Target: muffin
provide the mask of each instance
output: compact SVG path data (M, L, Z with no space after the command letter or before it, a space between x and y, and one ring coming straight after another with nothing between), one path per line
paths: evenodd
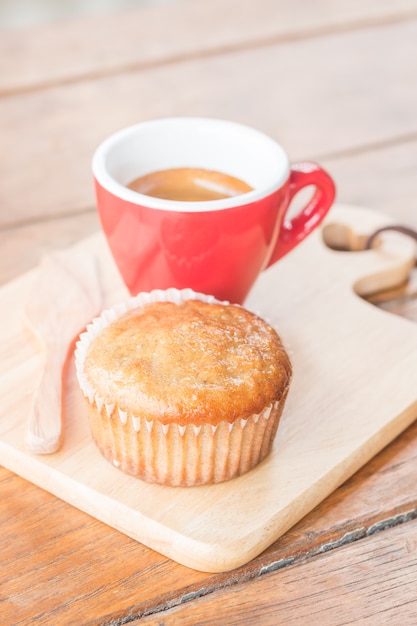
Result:
M231 305L192 291L171 289L140 294L115 308L106 311L90 325L77 344L76 357L77 376L87 402L92 437L104 457L122 471L147 481L174 486L189 486L222 482L247 472L265 458L270 451L289 388L292 371L289 358L276 331L262 319L239 305Z

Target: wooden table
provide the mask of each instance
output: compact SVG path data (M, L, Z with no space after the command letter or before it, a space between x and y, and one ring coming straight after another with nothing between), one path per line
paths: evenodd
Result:
M170 115L201 115L233 119L264 130L286 145L292 160L317 159L332 173L337 183L339 201L370 207L393 217L398 222L417 228L417 0L382 3L377 0L350 0L309 2L301 0L196 0L1 34L0 47L0 280L2 284L34 266L44 251L73 243L98 230L90 172L90 159L95 146L112 131L141 120ZM222 574L207 574L188 569L150 550L7 471L0 470L0 611L2 624L248 624L417 624L417 427L416 423L259 557L236 570ZM417 321L417 304L406 295L417 290L415 276L385 307Z

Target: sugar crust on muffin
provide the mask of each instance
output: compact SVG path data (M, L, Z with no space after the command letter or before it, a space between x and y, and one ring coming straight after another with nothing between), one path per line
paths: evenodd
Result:
M90 347L85 360L85 371L90 383L106 401L116 403L118 407L149 420L156 419L165 424L175 422L184 425L191 423L198 425L209 422L214 425L224 420L229 422L255 414L278 398L289 383L291 372L290 361L275 330L256 315L239 306L216 303L210 304L196 300L188 300L180 305L170 302L153 303L129 311L104 329Z

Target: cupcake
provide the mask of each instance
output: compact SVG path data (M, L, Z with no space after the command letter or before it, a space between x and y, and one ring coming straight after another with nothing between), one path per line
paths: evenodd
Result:
M263 460L270 451L289 388L292 370L289 358L276 331L262 319L239 305L232 305L189 290L168 289L139 294L96 318L77 343L76 365L79 384L86 398L92 437L103 456L120 470L147 481L174 486L188 486L217 483L236 477L250 470Z

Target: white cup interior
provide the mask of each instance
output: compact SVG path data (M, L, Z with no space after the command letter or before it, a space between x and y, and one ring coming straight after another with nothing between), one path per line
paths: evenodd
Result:
M93 173L99 184L113 194L130 202L160 209L188 211L217 210L249 203L266 196L282 186L289 174L289 159L281 146L265 134L246 126L222 120L202 118L168 118L141 123L124 129L112 135L97 148L93 158ZM225 199L202 202L182 202L166 200L143 195L129 189L125 186L138 177L155 171L179 167L193 167L214 170L239 178L249 184L254 190L242 195Z

